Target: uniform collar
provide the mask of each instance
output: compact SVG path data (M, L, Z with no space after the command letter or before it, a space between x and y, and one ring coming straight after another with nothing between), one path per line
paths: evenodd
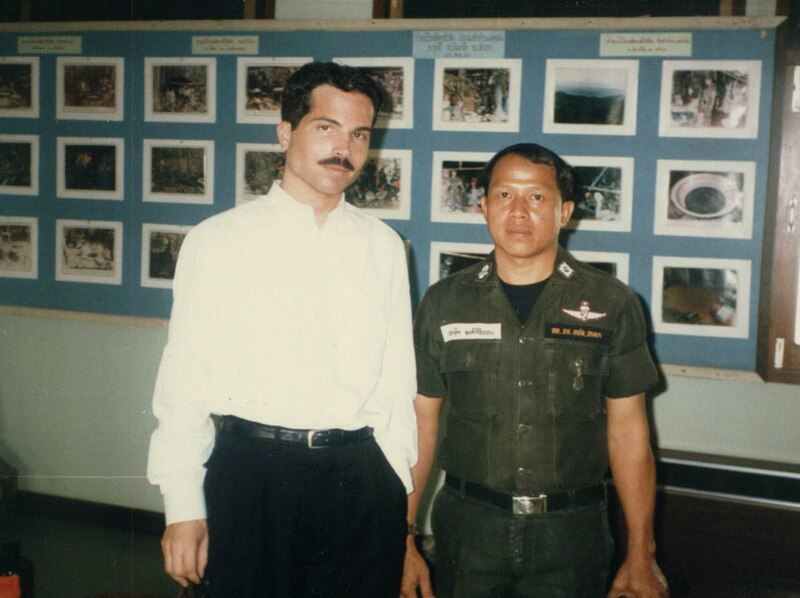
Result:
M560 246L559 246L555 261L553 273L550 278L555 282L560 283L565 283L574 282L578 276L578 261L568 252Z
M564 249L559 246L555 261L553 272L550 277L550 280L557 283L565 283L574 281L577 275L578 267L578 263L576 259ZM468 283L483 286L492 286L499 285L499 279L497 275L495 253L493 250L483 261L477 264L467 280Z

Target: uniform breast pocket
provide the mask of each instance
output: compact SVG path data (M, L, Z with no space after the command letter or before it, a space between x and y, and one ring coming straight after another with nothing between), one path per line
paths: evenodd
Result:
M500 343L496 341L471 341L452 341L446 344L440 370L447 378L449 407L459 418L470 419L487 419L492 417L495 411L493 401L497 391L500 350Z
M547 340L545 347L545 358L547 370L547 379L548 395L551 402L551 408L558 419L594 419L602 413L604 404L603 390L608 373L608 357L605 346L559 340Z

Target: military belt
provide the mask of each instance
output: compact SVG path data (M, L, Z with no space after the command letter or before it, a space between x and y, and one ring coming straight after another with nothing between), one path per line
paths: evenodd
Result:
M533 515L566 509L600 504L605 501L605 486L601 484L556 494L531 494L503 493L462 479L447 472L445 480L446 485L454 489L462 496L471 498L500 508L517 515Z

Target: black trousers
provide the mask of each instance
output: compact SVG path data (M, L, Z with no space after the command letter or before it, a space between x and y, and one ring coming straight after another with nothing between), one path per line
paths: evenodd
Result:
M406 490L373 439L339 447L316 449L222 432L218 437L207 467L205 485L209 531L209 560L205 580L206 592L211 598L328 597L351 596L369 598L396 598L399 594L406 538Z

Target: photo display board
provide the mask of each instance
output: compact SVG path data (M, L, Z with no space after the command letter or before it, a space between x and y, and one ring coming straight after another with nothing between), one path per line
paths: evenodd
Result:
M639 19L635 30L596 29L544 26L475 22L474 30L448 30L445 22L415 30L372 23L334 29L260 25L258 29L205 29L149 30L134 23L127 29L31 32L4 26L0 31L0 305L168 319L175 263L184 235L201 220L265 194L284 166L276 135L283 84L293 71L308 60L335 61L366 69L389 89L395 105L380 114L368 162L345 199L387 222L408 242L414 304L431 283L484 256L492 247L478 206L483 192L476 177L488 157L512 143L536 142L559 153L576 169L575 216L561 243L580 258L624 279L642 298L653 332L652 348L661 363L753 371L755 367L758 303L770 136L769 128L776 20L738 20L735 28L699 27L697 18L678 30L675 20Z

